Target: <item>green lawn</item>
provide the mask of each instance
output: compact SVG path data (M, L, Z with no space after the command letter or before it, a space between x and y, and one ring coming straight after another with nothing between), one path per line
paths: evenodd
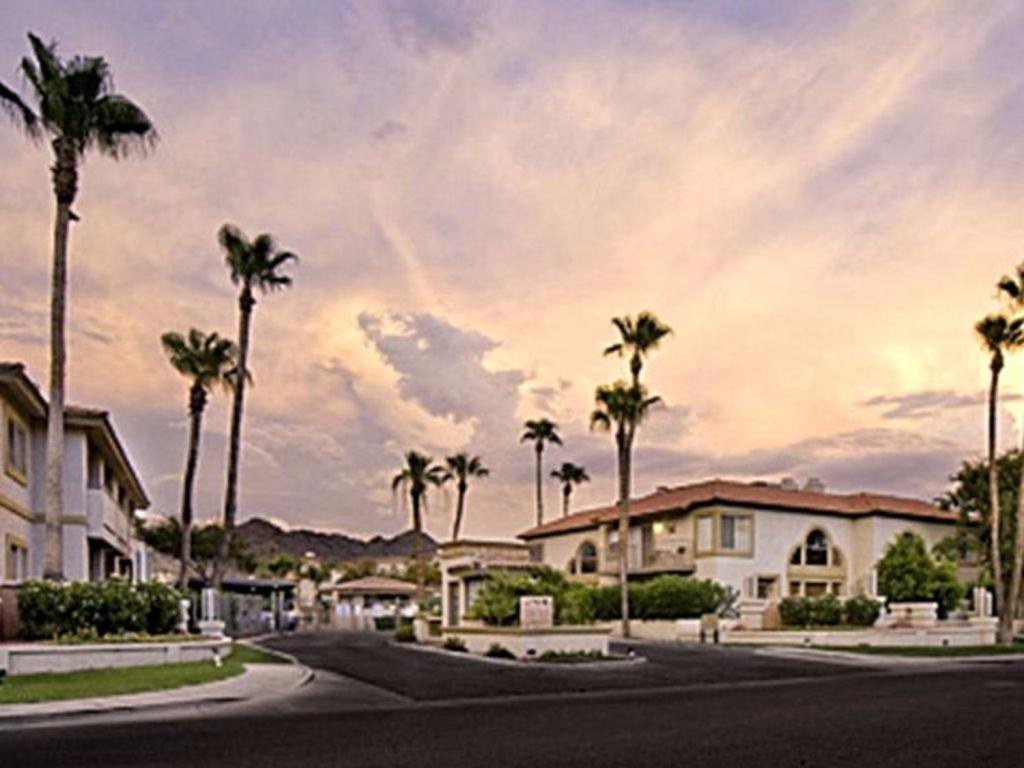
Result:
M815 649L856 653L871 655L934 658L948 658L1024 654L1024 642L1017 642L1010 646L987 645L983 646L964 646L932 647L904 646L883 647L879 646L859 646L851 647L829 646L814 646Z
M273 663L291 663L288 659L251 646L236 644L220 668L209 662L201 662L104 670L93 670L56 674L41 674L7 677L0 686L0 705L109 696L163 690L224 680L242 673L244 664Z

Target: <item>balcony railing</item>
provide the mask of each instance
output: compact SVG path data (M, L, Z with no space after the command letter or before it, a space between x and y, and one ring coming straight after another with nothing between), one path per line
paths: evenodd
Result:
M128 515L103 489L89 489L87 493L87 528L89 537L105 539L112 546L126 551L129 545L130 535L130 524Z
M676 549L651 549L643 552L639 546L630 546L628 556L628 568L630 573L652 573L690 571L695 568L694 558L688 546L682 553ZM613 543L609 545L604 563L603 571L611 573L617 571L618 565L618 549L617 544Z

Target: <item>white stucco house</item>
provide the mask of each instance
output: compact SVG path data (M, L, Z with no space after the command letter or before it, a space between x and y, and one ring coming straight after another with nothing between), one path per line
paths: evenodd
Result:
M789 595L815 596L827 593L841 595L876 594L875 566L890 541L903 532L921 533L930 547L955 531L956 514L921 500L871 493L840 494L827 492L816 479L800 488L791 478L777 484L714 480L660 490L632 501L627 555L630 578L641 578L669 572L706 578L734 587L745 598L772 600ZM518 536L532 548L533 558L584 580L602 584L617 583L618 531L615 505L581 511L524 531Z
M132 523L135 511L149 506L147 495L107 411L70 405L66 409L63 477L62 562L64 578L71 581L99 581L114 575L140 579L148 579L146 550L135 538ZM43 576L45 457L47 403L20 363L0 363L0 468L0 539L4 546L0 582L13 583Z

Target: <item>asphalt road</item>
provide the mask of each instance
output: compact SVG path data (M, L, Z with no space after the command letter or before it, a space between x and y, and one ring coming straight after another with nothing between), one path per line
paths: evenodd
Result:
M950 667L939 673L915 667L900 671L844 667L769 657L746 650L653 648L650 663L632 669L646 687L625 686L618 671L585 672L508 669L375 643L368 638L314 636L274 640L322 670L354 671L362 683L323 672L320 681L291 700L259 708L211 710L195 716L156 721L95 722L85 726L40 727L0 732L0 766L247 766L473 766L778 766L1022 766L1024 760L1024 663ZM386 692L368 683L387 677Z

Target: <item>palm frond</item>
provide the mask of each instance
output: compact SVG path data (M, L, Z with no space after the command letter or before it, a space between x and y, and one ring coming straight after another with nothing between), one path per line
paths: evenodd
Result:
M19 128L32 140L40 140L42 133L39 119L36 114L22 99L19 94L0 82L0 111L4 112L11 120Z
M89 134L91 139L102 153L117 159L135 155L144 155L154 148L158 140L158 135L150 119L141 108L123 96L113 94L101 97L95 103L91 112L92 118L92 129Z

